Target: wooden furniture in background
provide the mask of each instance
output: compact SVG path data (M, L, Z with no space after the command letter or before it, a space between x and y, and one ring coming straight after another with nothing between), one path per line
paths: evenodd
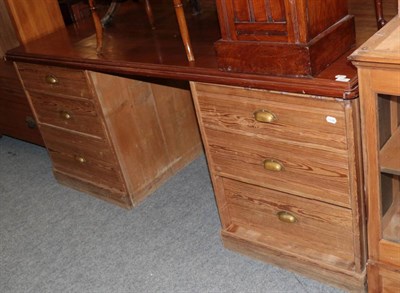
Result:
M75 70L58 67L18 63L17 68L47 148L52 159L54 176L62 183L91 194L129 209L139 202L175 173L200 154L202 148L189 89L178 82L173 83L135 80L83 70Z
M349 57L358 68L362 121L362 130L364 161L366 192L368 196L368 249L369 253L368 268L368 288L371 293L400 291L400 33L400 18L397 16L387 24L375 35Z
M365 263L366 257L364 211L361 170L361 155L359 130L358 100L345 100L252 89L201 83L192 83L192 90L222 225L222 237L225 247L350 290L361 291L365 285Z
M184 12L183 5L181 0L173 0L174 7L179 28L181 36L185 50L187 58L189 62L193 62L195 60L191 43L188 29ZM97 41L96 51L99 55L102 51L103 47L103 31L102 22L96 10L95 0L88 0L89 6L92 12L93 21L95 26L96 34L96 43ZM152 29L155 29L154 18L150 3L148 0L145 0L145 9ZM114 3L110 4L113 5Z
M347 0L327 0L323 1L303 0L296 1L284 0L255 0L251 1L243 0L216 0L222 39L215 44L219 68L226 71L281 75L302 76L315 76L350 48L355 43L354 24L354 18L348 15Z
M15 28L18 39L22 45L54 32L65 27L61 12L57 1L51 0L41 0L37 1L25 0L4 0L8 8L10 16Z
M57 1L49 0L34 1L28 0L0 0L0 56L2 60L0 62L0 134L8 135L17 138L42 145L43 141L37 128L34 118L15 70L12 64L2 59L6 51L15 47L21 44L25 44L64 27L63 21L59 11Z

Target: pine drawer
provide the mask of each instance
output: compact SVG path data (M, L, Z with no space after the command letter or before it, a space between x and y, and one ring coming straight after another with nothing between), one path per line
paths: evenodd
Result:
M298 195L331 203L345 207L350 207L349 184L348 157L347 152L319 150L278 140L269 140L210 129L205 129L208 145L208 152L216 173L222 176L233 178L242 181Z
M252 185L224 178L223 186L231 223L228 228L224 230L223 234L234 234L251 242L258 242L262 244L290 254L296 255L316 261L337 266L347 270L354 268L354 258L351 210L331 205Z
M248 89L237 87L196 83L195 87L201 119L204 127L214 129L252 136L264 137L289 140L295 142L306 143L318 148L347 149L345 121L345 116L343 105L333 99L321 98L316 98L279 94L263 90Z
M94 104L89 100L54 96L41 93L32 92L30 94L31 100L39 122L51 125L100 137L105 137L105 132L102 120L99 117Z
M25 88L28 92L35 91L73 96L83 98L92 98L92 94L86 80L85 71L81 70L76 70L58 67L23 63L18 63L17 67Z
M52 158L54 169L63 173L68 174L80 180L88 181L107 188L118 190L122 192L126 192L125 186L117 160L108 141L104 139L100 139L55 128L49 126L41 125L41 131L47 148Z

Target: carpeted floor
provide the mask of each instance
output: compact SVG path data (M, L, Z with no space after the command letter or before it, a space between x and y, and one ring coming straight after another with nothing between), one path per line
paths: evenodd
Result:
M136 209L128 211L58 184L52 176L50 161L44 148L3 136L0 140L0 292L53 292L209 292L343 292L281 269L248 258L224 249L219 237L219 221L207 168L204 157L199 158L166 183Z

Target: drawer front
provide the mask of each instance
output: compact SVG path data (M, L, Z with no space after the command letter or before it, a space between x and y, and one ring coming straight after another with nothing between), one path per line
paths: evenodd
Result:
M40 93L33 93L35 92L29 94L38 119L40 123L44 123L60 127L101 137L105 137L105 133L102 121L97 113L94 105L91 101L87 100L52 96Z
M120 170L118 166L117 160L113 152L109 143L105 140L69 132L43 125L41 125L41 132L45 141L48 150L52 158L54 169L59 171L81 179L87 181L103 186L125 192L125 188Z
M267 189L224 178L223 182L224 190L232 225L248 230L249 237L259 235L258 239L248 239L255 241L259 241L266 245L291 253L351 270L354 266L354 255L352 227L352 216L350 210L319 202L310 200L280 192Z
M267 91L246 89L235 87L220 86L197 83L195 84L201 115L201 119L204 127L243 134L271 137L305 143L321 148L347 149L344 107L341 103L331 99L300 97L272 93Z
M212 167L217 174L258 185L294 194L335 204L346 207L350 207L349 186L348 159L346 152L333 152L313 149L306 147L291 144L287 142L261 139L253 137L242 136L231 133L206 129L208 153L211 157Z
M86 80L84 71L80 70L76 70L57 67L23 63L18 63L17 66L26 90L31 91L36 91L74 96L84 98L92 98L92 95Z

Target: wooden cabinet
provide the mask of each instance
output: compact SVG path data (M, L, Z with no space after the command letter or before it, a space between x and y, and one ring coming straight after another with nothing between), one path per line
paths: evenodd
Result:
M53 0L20 1L10 0L0 0L0 56L2 59L7 50L14 48L21 44L25 44L64 27L64 25L58 5L58 2ZM14 68L11 62L6 62L3 58L0 62L0 135L4 134L38 144L43 146L43 141L38 129L37 125Z
M213 183L222 225L222 236L225 247L249 255L351 290L360 291L364 289L366 252L365 241L365 224L361 169L358 104L358 100L345 100L218 85L193 82L191 85Z
M398 15L374 36L364 44L350 57L358 68L362 119L363 149L365 170L366 190L368 197L368 245L369 249L368 272L368 282L369 292L400 292L400 161L400 36L399 32L400 24L400 19Z
M103 199L127 208L132 207L185 165L190 162L201 152L202 148L189 89L185 87L185 83L160 81L142 81L88 71L24 63L18 63L16 66L44 140L52 160L55 177L64 184L95 195Z
M347 0L298 0L294 1L288 0L216 0L222 39L215 43L219 67L225 71L298 76L314 76L331 64L340 56L350 49L355 42L354 23L353 17L348 15Z

